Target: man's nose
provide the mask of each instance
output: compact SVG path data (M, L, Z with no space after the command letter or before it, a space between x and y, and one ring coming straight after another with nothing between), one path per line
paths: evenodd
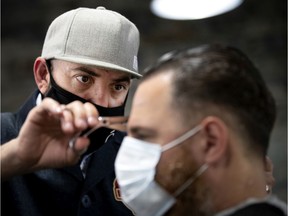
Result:
M109 91L106 87L102 86L98 86L93 92L94 93L90 96L90 100L94 103L101 106L106 107L110 106L109 105L109 98L110 96Z

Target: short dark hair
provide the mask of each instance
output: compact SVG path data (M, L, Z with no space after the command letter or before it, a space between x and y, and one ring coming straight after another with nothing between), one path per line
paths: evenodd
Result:
M196 111L203 112L215 108L220 110L220 117L229 114L236 118L238 126L243 131L249 142L257 144L250 145L252 149L261 149L261 153L266 154L268 147L270 136L276 117L276 107L274 99L263 79L260 73L246 55L236 48L217 44L205 45L194 48L171 52L162 56L156 64L145 71L144 76L140 82L143 82L151 77L164 72L173 73L172 90L173 104L186 120Z

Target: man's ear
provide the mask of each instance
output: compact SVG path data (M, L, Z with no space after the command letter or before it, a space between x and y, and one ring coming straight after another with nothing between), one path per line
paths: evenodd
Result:
M227 125L222 120L217 117L211 116L207 116L202 122L203 128L202 130L205 134L206 140L204 145L206 146L204 147L205 153L205 162L209 164L217 163L219 161L225 158L225 153L227 152L228 148L229 136L228 132L229 133Z
M33 67L34 74L34 78L36 83L38 87L38 88L42 94L45 94L49 88L50 79L49 70L45 59L41 57L39 57L35 60L34 65L34 69Z

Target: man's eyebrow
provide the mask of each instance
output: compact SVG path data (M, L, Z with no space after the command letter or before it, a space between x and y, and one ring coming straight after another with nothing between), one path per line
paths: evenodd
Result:
M80 66L81 67L77 67L73 70L78 70L86 73L92 76L99 77L100 77L100 74L97 73L97 70L96 72L86 67ZM129 82L129 84L131 79L130 75L123 75L123 76L115 78L114 80L113 78L113 82Z
M89 68L81 66L80 67L76 67L76 68L72 70L76 70L84 72L92 76L99 77L100 77L99 73L98 75L97 72L94 71L89 69Z
M130 83L131 77L128 75L123 75L123 76L113 79L114 82L126 82Z

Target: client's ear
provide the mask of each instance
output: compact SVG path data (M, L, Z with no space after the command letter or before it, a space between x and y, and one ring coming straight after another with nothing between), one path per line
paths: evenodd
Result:
M222 158L223 158L226 151L228 147L228 137L229 139L228 129L227 125L220 119L218 117L212 116L207 116L202 122L203 127L202 131L204 134L206 138L205 147L204 149L205 153L205 162L209 164L214 163L218 161Z

